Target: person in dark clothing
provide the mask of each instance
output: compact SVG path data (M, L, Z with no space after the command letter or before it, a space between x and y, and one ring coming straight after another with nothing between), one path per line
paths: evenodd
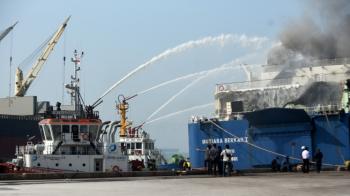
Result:
M315 157L314 155L314 160L316 163L316 170L319 174L320 173L322 165L323 153L319 150L321 149L317 149L316 152Z
M204 162L205 166L207 169L208 174L211 174L212 172L212 167L210 159L210 155L209 155L211 147L212 147L211 144L208 144L206 149L205 150L205 154L204 156L205 160Z
M284 161L283 162L281 166L281 171L284 172L290 172L291 171L291 167L289 157L290 156L286 156Z
M179 162L179 166L180 170L184 170L184 167L183 166L185 161L183 157Z
M218 146L216 159L218 166L218 173L219 175L223 175L223 163L221 155L220 155L222 151L222 147L220 146Z
M271 165L272 171L276 172L274 171L280 171L280 168L281 166L279 162L279 157L276 157L276 158L272 160Z
M217 153L217 149L216 144L213 144L211 149L210 150L209 155L211 163L212 170L211 171L212 173L211 174L217 175L217 170L218 162L216 160Z

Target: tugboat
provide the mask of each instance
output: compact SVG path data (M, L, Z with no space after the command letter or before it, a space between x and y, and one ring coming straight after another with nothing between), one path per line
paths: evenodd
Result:
M45 119L41 120L39 123L40 132L43 143L35 145L29 140L26 146L17 146L16 153L17 158L13 161L19 169L25 172L111 172L128 171L128 156L122 153L121 149L116 147L119 145L109 137L104 137L103 141L99 140L104 133L101 129L105 124L99 119L99 115L97 111L93 111L94 107L86 106L84 111L81 103L82 99L80 95L78 72L81 68L78 66L81 57L75 52L72 61L75 65L75 75L71 77L72 81L67 87L71 92L72 102L74 102L74 110L61 110L60 102L56 106L56 110L51 109L47 114ZM110 134L115 135L113 131Z
M129 106L127 101L137 96L126 97L119 95L118 99L117 110L120 115L120 120L102 122L99 118L99 113L92 110L102 102L84 108L81 103L85 102L81 99L78 74L80 69L79 64L81 56L75 51L72 61L75 65L75 75L71 77L72 80L70 84L65 86L70 90L71 100L71 104L74 108L62 110L60 103L57 103L54 111L53 107L46 115L46 118L39 122L40 133L43 142L39 144L34 144L29 138L26 146L16 146L16 158L10 166L17 169L17 172L104 172L139 171L145 168L149 170L155 170L162 164L167 163L160 151L154 147L154 141L147 132L142 129L143 124L132 128L132 121L128 121L126 116ZM119 135L117 133L119 127Z
M125 97L122 95L118 95L118 102L116 107L120 116L120 121L107 122L103 123L102 130L103 133L100 142L115 144L115 140L118 145L117 148L121 150L122 154L126 155L133 171L143 170L143 168L147 168L150 170L155 170L162 164L167 164L166 160L161 153L159 149L155 148L155 141L151 139L149 134L142 128L144 123L138 126L132 127L132 121L128 121L126 114L128 110L129 106L127 101L137 96L138 95L134 95L130 97ZM118 137L115 137L116 129L120 128Z

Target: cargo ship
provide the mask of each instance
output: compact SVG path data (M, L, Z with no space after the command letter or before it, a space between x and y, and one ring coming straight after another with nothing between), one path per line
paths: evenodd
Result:
M239 170L244 169L263 168L270 167L273 159L283 160L288 156L294 164L300 163L301 147L306 145L310 150L311 154L315 153L316 149L320 149L324 156L323 163L329 167L343 165L345 161L350 159L349 109L350 93L350 59L343 58L339 59L313 60L307 63L303 62L293 66L269 65L259 66L259 68L246 66L245 72L249 81L243 82L217 84L215 91L215 116L211 118L200 116L192 118L188 125L189 145L189 152L193 167L204 167L204 155L203 151L209 143L224 147L227 143L234 152L232 159L234 167ZM255 73L248 70L260 70Z
M52 106L49 101L39 101L37 96L27 96L26 94L31 85L38 76L41 69L58 42L65 29L70 18L70 15L58 28L49 39L44 42L41 47L42 50L37 50L26 59L26 61L31 57L38 55L38 58L34 59L34 63L25 78L19 64L16 71L15 90L14 96L4 98L0 98L0 162L5 162L15 157L15 145L24 145L29 139L35 142L42 140L39 130L38 122L44 118L56 106ZM3 31L0 35L0 41L3 39L13 30L17 23L16 23ZM10 58L10 64L12 64L12 55ZM71 108L71 106L66 106Z

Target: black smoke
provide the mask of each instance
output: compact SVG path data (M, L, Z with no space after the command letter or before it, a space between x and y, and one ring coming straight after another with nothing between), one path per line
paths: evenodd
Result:
M287 64L298 59L328 59L350 57L350 0L308 0L305 7L306 9L304 16L298 19L291 21L280 34L281 45L275 47L268 53L268 64Z
M298 105L302 105L308 107L314 107L320 105L324 106L333 105L339 105L340 102L342 97L342 87L336 82L315 82L309 85L305 90L296 100L289 102L285 105L291 104Z

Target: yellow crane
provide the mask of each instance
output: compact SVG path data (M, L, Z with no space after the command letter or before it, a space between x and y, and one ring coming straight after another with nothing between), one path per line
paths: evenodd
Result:
M29 72L26 78L23 78L23 71L19 68L18 67L16 71L15 88L15 96L21 97L25 96L26 93L30 86L37 76L43 65L46 61L52 51L54 47L57 43L64 31L70 18L70 15L59 28L51 38L43 51Z
M127 133L127 128L130 124L127 120L126 113L129 107L129 105L127 101L137 96L138 95L134 95L130 97L124 97L123 95L119 95L118 100L119 100L119 104L117 104L117 108L121 116L121 120L120 124L121 124L119 136L122 137L126 137Z

